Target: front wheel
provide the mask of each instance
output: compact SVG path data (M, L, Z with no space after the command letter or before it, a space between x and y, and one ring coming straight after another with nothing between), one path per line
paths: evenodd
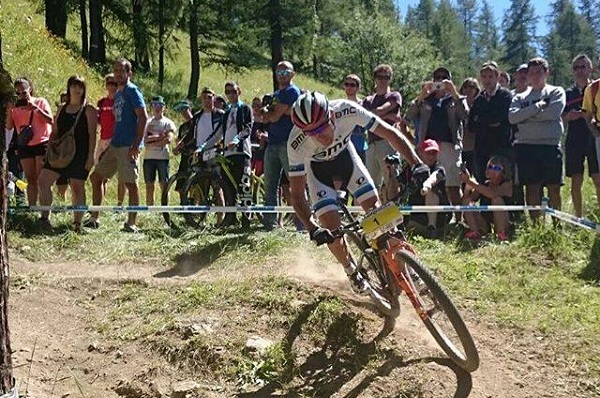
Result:
M224 196L229 192L225 186L221 178L213 174L194 174L188 180L182 196L182 204L188 206L224 206L228 198ZM184 212L184 217L188 225L195 228L199 228L211 225L218 225L222 220L223 214L211 212Z
M381 265L378 255L372 251L361 235L354 232L346 233L348 250L358 269L368 281L371 288L369 292L371 299L376 305L381 314L388 318L395 318L400 314L399 295L389 284L390 279L386 276L385 271Z
M411 253L404 250L400 250L393 254L394 258L403 269L404 274L409 284L407 294L413 305L427 328L445 353L457 364L466 371L471 372L475 371L479 366L480 361L478 352L471 334L461 317L456 307L430 270Z

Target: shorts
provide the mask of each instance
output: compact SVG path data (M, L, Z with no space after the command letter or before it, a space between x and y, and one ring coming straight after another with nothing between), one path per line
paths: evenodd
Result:
M574 137L568 136L565 145L565 173L567 177L584 173L584 164L587 158L588 170L588 175L596 174L600 172L598 162L595 140L593 137L583 137L583 142L579 141Z
M563 183L562 168L563 156L562 151L558 145L515 144L515 148L517 169L519 183L523 185L559 185Z
M450 142L437 142L440 148L440 152L438 156L438 162L444 169L446 173L446 187L461 187L461 181L459 176L460 170L460 164L462 163L461 150L455 148L454 144Z
M349 145L346 149L339 154L335 159L329 161L319 162L311 162L307 170L307 182L310 199L313 209L317 217L318 217L330 211L338 211L337 200L337 191L334 185L334 181L341 182L340 190L348 190L359 204L366 200L377 196L377 191L374 183L365 166L356 152L353 146Z
M48 143L47 141L33 146L18 147L17 152L20 160L25 159L39 157L44 157L46 153Z
M118 173L118 180L124 183L137 183L138 177L138 159L132 160L128 157L129 147L116 147L111 144L106 151L93 171L105 178L110 178Z
M101 156L108 148L110 144L111 140L112 139L100 139L97 143L96 148L95 146L94 162L95 166L99 161Z
M165 159L145 159L143 163L143 167L144 183L155 183L157 174L158 174L158 181L161 183L166 183L169 177L169 160Z

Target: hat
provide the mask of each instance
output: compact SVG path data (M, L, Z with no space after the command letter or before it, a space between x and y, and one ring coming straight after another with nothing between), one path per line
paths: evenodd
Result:
M445 66L440 66L433 71L432 76L435 76L439 72L443 72L448 76L449 80L452 80L452 76L448 68L444 67Z
M159 104L163 106L165 105L164 97L160 96L153 96L151 100L151 102L154 106L154 104Z
M185 99L183 100L178 101L173 105L173 109L178 112L181 112L191 108L191 102Z
M528 64L526 63L524 63L520 65L516 68L515 72L520 72L522 70L527 70L528 68Z
M214 92L211 88L207 87L204 87L201 92L201 94L209 93L213 95L215 95L215 90Z
M418 148L422 151L425 152L434 152L439 153L439 147L436 141L431 139L427 139L419 144Z

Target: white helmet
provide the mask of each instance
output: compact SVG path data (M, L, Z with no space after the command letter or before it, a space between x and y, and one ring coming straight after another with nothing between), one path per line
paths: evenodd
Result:
M308 92L301 95L292 106L291 118L293 123L303 131L307 126L316 124L329 114L329 102L326 96L319 92Z

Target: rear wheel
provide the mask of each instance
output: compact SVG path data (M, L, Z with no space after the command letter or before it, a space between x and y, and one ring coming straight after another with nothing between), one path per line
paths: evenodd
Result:
M479 366L480 361L478 352L472 337L454 304L429 269L412 254L404 250L400 250L393 254L395 259L404 270L410 285L410 289L415 296L410 300L429 331L446 354L463 369L469 372L475 371Z
M354 232L349 232L344 235L347 237L348 249L355 263L362 274L368 280L372 290L370 293L371 298L379 310L385 317L391 318L395 318L400 314L399 296L399 292L391 286L389 282L391 279L387 277L379 259L378 254L371 249L360 235Z
M264 181L261 177L254 175L256 174L251 174L252 201L253 205L263 205L265 196L265 186ZM259 212L253 212L251 217L254 217L260 221L262 221L263 217L263 213Z
M181 193L184 189L187 181L188 175L175 174L169 178L167 185L161 196L161 206L176 205L183 205ZM165 221L170 227L175 228L184 220L183 213L177 213L163 212L162 214Z
M182 204L188 206L224 206L227 189L223 189L223 184L222 179L213 175L205 175L195 174L188 180L182 196ZM187 224L195 228L216 225L222 221L223 213L207 212L187 213L183 213Z

